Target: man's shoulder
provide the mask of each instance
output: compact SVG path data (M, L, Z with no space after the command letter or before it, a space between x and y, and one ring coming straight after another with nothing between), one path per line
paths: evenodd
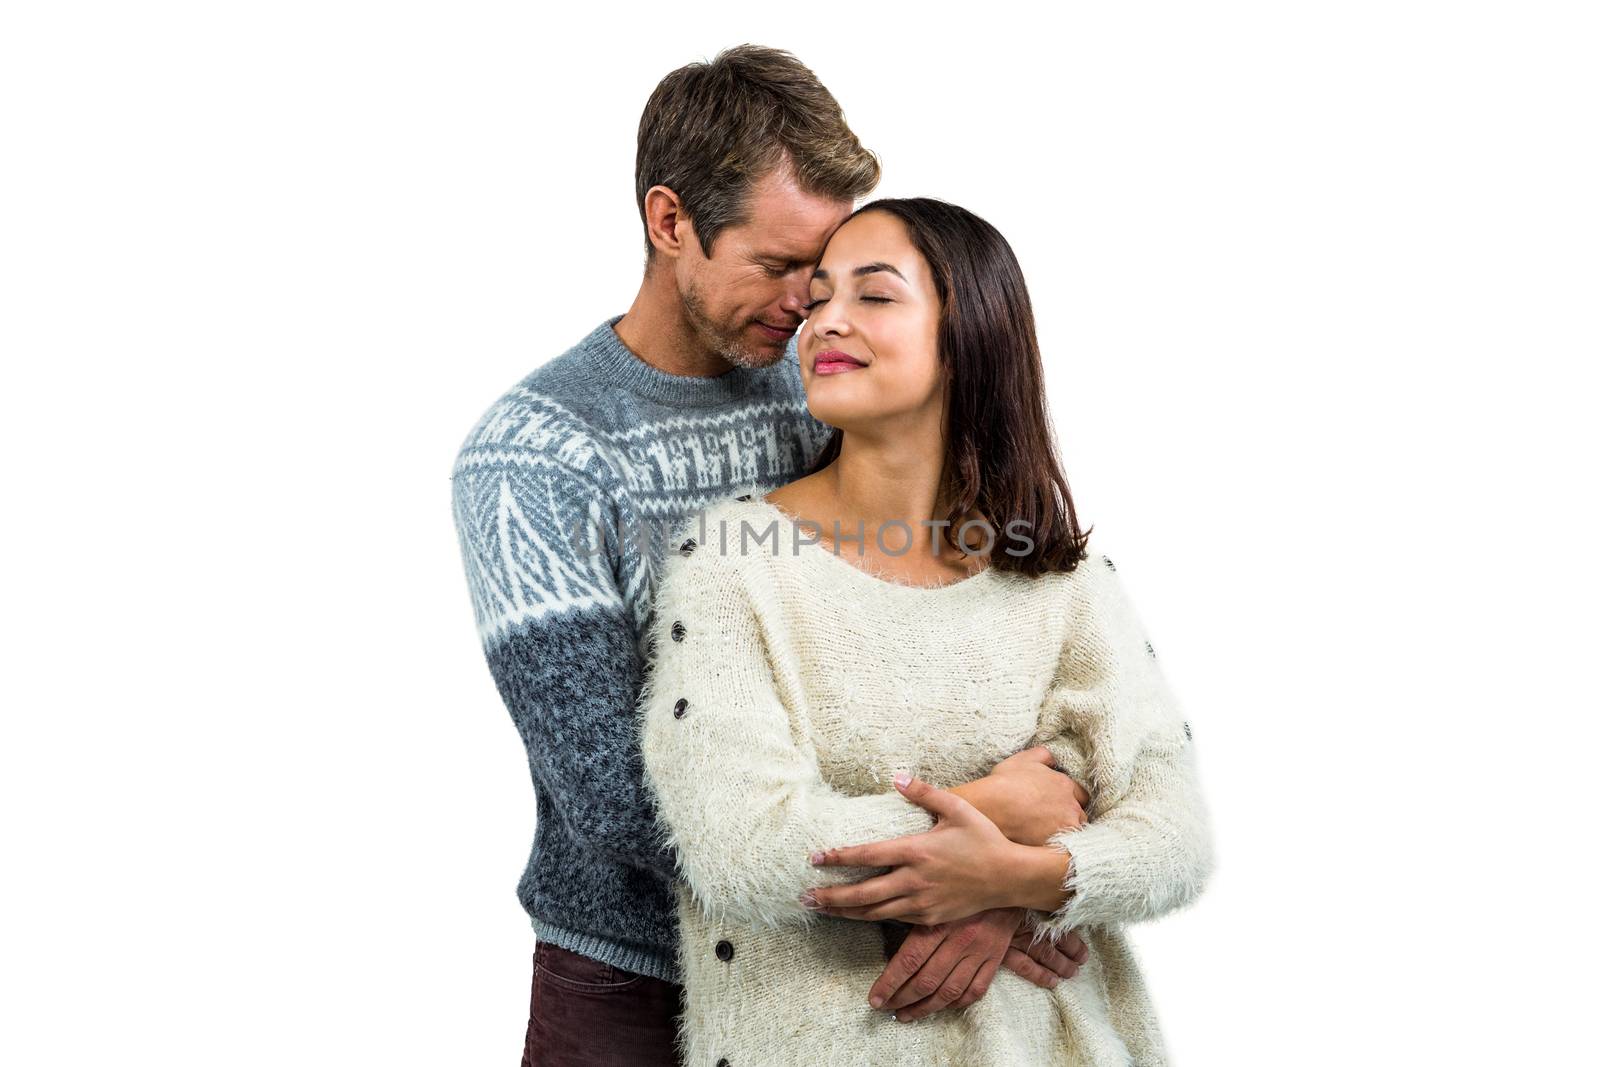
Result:
M457 453L452 474L487 467L511 465L533 465L603 482L615 474L615 464L588 408L593 385L581 372L581 341L524 376L500 395L477 419Z

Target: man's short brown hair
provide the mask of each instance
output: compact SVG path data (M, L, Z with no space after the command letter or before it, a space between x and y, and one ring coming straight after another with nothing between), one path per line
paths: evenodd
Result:
M881 173L877 156L863 147L846 123L840 105L810 70L788 51L746 44L723 50L711 60L681 67L662 79L647 102L639 124L636 163L636 197L642 221L646 223L645 200L649 188L663 184L677 194L698 235L702 250L709 259L715 239L724 228L747 222L747 195L756 182L779 166L789 165L800 188L813 195L852 201L874 189ZM655 251L646 233L647 255Z

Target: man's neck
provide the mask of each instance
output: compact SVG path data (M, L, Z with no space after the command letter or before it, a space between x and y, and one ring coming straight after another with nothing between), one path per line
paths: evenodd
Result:
M643 361L668 374L698 377L719 377L733 368L732 364L719 355L703 347L685 315L682 303L673 280L665 270L656 269L648 271L631 306L613 328L624 345Z

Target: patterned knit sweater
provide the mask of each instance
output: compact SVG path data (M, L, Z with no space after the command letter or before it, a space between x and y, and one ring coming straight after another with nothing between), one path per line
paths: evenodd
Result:
M671 882L674 866L643 788L635 711L646 654L644 644L659 564L670 530L713 500L742 491L772 489L800 475L822 448L829 430L808 414L793 343L782 362L761 371L736 368L712 379L665 374L635 356L614 333L620 315L607 319L565 353L528 375L487 410L461 447L452 474L454 514L476 619L488 666L526 748L537 812L533 847L516 890L537 938L635 972L675 981L677 933Z
M1110 559L1095 553L1071 571L1033 579L989 568L951 584L926 589L868 573L863 562L809 540L786 514L759 495L716 503L683 527L684 540L666 563L658 592L654 649L641 702L646 779L679 864L678 901L686 1002L679 1037L684 1062L694 1067L790 1064L1145 1065L1167 1062L1157 1021L1123 927L1183 908L1199 894L1211 871L1211 841L1188 729ZM865 999L888 957L884 924L816 915L798 901L806 887L856 881L882 870L810 865L810 851L928 831L934 819L895 790L891 776L903 768L942 788L980 777L1006 756L1040 742L1093 794L1087 827L1056 834L1050 846L1070 853L1066 902L1057 913L1028 912L1040 936L1058 937L1076 928L1089 944L1088 964L1073 978L1044 990L1002 967L979 1002L907 1024L897 1023Z

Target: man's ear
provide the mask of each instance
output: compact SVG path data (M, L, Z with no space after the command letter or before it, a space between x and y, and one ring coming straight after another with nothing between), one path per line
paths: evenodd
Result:
M654 185L647 191L645 199L645 217L648 238L656 252L670 258L677 258L682 253L685 240L694 240L692 225L683 211L678 195L665 185Z

